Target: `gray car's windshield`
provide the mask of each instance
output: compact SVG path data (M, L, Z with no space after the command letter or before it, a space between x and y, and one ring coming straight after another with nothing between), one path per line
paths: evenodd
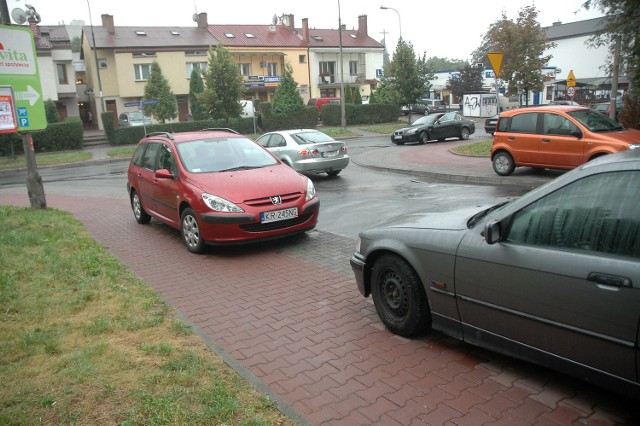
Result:
M580 110L568 112L569 115L579 121L583 125L593 132L602 132L622 130L625 128L614 120L598 112L587 109L582 109Z
M131 121L143 121L144 117L142 113L138 112L131 112L133 113L129 113L128 118Z
M278 162L274 157L253 141L243 138L212 138L210 139L196 140L177 144L178 153L185 169L193 173L203 173L250 169L276 165Z

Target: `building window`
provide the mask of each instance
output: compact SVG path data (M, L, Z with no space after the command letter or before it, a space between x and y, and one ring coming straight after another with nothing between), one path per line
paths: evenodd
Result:
M250 76L250 64L248 63L240 63L239 66L240 74L243 76Z
M358 61L349 61L349 71L351 76L358 75Z
M277 63L273 62L269 62L267 65L267 75L270 76L277 76Z
M150 73L150 64L135 64L134 66L134 70L135 80L138 81L147 81Z
M299 55L299 63L304 64L307 62L306 59L306 55Z
M198 62L194 63L186 63L186 75L187 79L190 79L192 71L195 69L199 70L201 76L203 76L206 72L208 68L208 63L206 62Z
M66 68L65 64L56 64L57 69L58 81L59 84L68 84L68 82Z
M323 84L334 83L335 81L335 76L336 62L319 62L319 71L320 79Z

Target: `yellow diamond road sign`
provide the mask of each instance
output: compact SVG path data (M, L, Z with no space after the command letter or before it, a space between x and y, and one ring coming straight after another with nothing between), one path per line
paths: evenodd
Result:
M503 53L499 52L489 52L488 51L487 56L495 74L496 78L500 77L501 66L503 58Z
M576 84L576 79L572 69L571 69L567 78L567 86L572 87L574 87Z

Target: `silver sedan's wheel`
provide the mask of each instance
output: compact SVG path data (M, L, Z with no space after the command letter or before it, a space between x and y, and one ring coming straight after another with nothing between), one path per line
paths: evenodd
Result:
M142 206L141 201L137 193L137 191L133 190L130 197L131 205L136 221L141 224L145 224L149 223L151 218L146 212Z
M462 140L468 140L470 136L470 133L468 128L467 127L463 127L462 129L461 127L459 139Z
M202 253L204 250L205 242L201 235L200 228L195 213L192 208L186 208L181 215L181 236L188 250L194 253Z
M425 291L417 275L408 263L399 256L387 254L382 256L375 262L371 276L371 290L375 308L383 323L394 333L407 337L418 336L428 331L431 326L431 315Z
M503 176L508 176L513 172L515 168L515 164L512 156L508 153L504 151L499 151L501 152L496 153L492 161L494 170L498 175Z

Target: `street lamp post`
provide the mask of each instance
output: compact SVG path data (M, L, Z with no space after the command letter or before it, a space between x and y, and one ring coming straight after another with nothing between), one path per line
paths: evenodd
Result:
M395 9L391 7L382 6L381 4L380 9L385 10L391 10L395 11L398 16L399 24L399 30L400 38L402 38L401 23L401 18L399 12Z

